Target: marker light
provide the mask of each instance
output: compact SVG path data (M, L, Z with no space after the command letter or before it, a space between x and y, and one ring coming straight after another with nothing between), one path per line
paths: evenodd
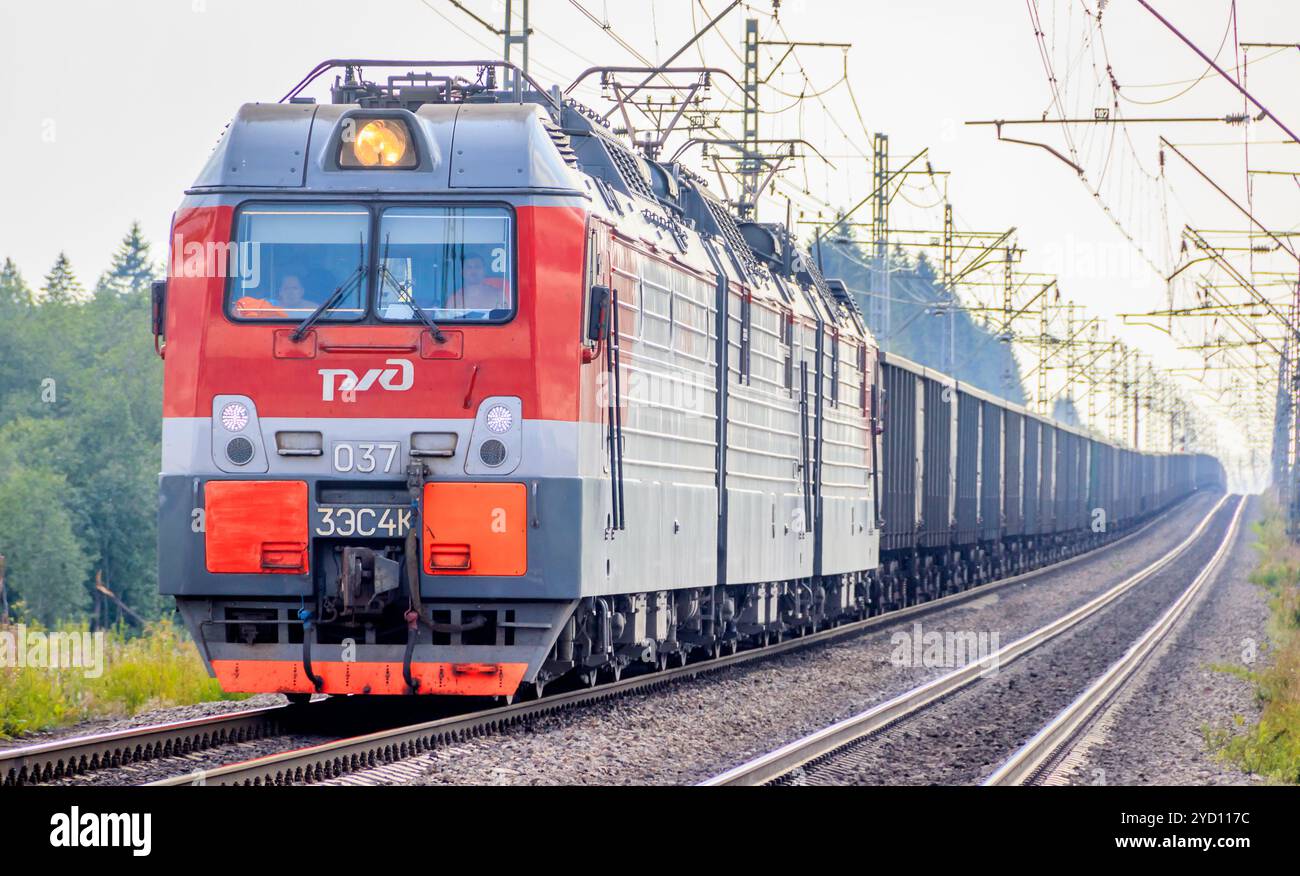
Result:
M495 405L486 412L485 419L486 426L491 432L499 434L506 432L511 428L513 421L513 415L509 408L503 405Z
M249 420L249 413L246 405L236 402L230 402L223 407L220 416L223 427L232 432L239 432L245 428Z
M340 144L339 164L344 167L389 168L411 168L417 165L417 155L411 147L411 139L406 124L399 119L373 119L366 121L359 119L349 119L343 140Z

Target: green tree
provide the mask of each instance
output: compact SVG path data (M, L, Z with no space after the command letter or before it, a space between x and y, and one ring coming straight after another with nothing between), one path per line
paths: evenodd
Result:
M69 304L76 303L84 299L84 288L73 271L66 253L61 250L51 271L46 275L42 289L42 303L57 304Z
M0 269L0 308L17 307L29 307L33 302L32 293L16 264L11 259L6 257Z
M151 262L150 245L143 235L140 225L137 221L132 223L113 258L110 268L100 277L96 286L96 295L122 295L133 292L142 293L148 290L151 282L157 277L155 266Z
M859 242L846 237L822 241L820 259L824 276L841 278L856 295L868 324L882 348L939 371L947 372L951 361L955 378L1021 405L1026 401L1021 372L1012 350L994 331L996 326L978 324L967 310L958 310L952 315L951 340L947 310L949 297L928 257L920 252L913 262L902 248L896 245L888 256L887 294L872 291L886 289L885 271Z
M0 425L5 421L6 399L19 388L30 372L28 357L28 343L33 301L32 293L14 262L6 257L0 269Z
M9 471L0 482L0 552L7 557L6 586L20 615L51 625L61 620L83 618L90 604L90 595L85 585L91 568L91 560L78 540L71 515L65 504L70 492L64 476L42 468L28 467Z
M0 476L0 550L10 556L13 593L20 595L25 616L44 621L85 614L96 571L131 608L147 619L161 615L163 602L156 585L156 480L160 454L161 412L161 364L153 352L149 331L148 246L133 228L93 296L86 298L65 255L61 254L38 297L27 294L11 261L0 269ZM46 589L32 589L35 580L48 582ZM30 583L25 587L13 576L20 575Z

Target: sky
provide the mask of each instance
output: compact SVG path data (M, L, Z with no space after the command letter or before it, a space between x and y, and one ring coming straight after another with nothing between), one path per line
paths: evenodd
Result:
M851 42L852 48L801 46L774 71L760 95L765 137L803 137L821 153L784 175L763 217L783 221L788 197L795 218L847 208L871 191L870 135L886 132L895 169L923 148L937 177L911 177L890 210L893 228L939 228L944 186L961 230L1016 230L1023 271L1055 273L1063 296L1108 319L1108 327L1170 367L1199 362L1161 330L1121 325L1117 315L1163 308L1182 227L1242 230L1248 220L1171 153L1161 176L1157 138L1163 134L1240 201L1246 200L1245 142L1253 168L1300 169L1300 156L1275 124L1176 123L1072 126L1068 142L1058 125L1005 127L1004 136L1047 143L1085 168L1086 181L1045 149L999 142L994 127L965 124L977 120L1042 118L1045 113L1085 117L1113 101L1109 76L1119 83L1125 117L1218 117L1243 111L1241 96L1207 65L1135 0L783 0L774 21L772 0L753 0L734 10L678 62L723 67L736 73L745 17L759 17L764 41ZM317 62L327 57L474 58L500 55L500 39L449 0L273 0L50 0L40 3L0 2L0 198L0 257L12 257L35 286L62 249L88 287L105 267L130 222L138 219L161 257L173 211L241 103L275 101ZM545 84L566 84L590 64L636 64L624 43L658 64L727 3L723 0L532 0L531 73ZM1235 33L1231 25L1232 0L1148 0L1196 44L1237 72L1236 42L1300 42L1300 5L1292 0L1236 0ZM1293 130L1300 130L1300 50L1249 49L1248 89ZM1296 229L1297 182L1290 176L1256 175L1253 194L1254 213L1273 229ZM460 5L497 25L504 16L501 0L460 0ZM727 107L733 86L717 86L713 104ZM768 46L760 56L766 70L785 49ZM579 99L604 109L597 90L585 89ZM992 300L994 289L971 287L962 294ZM738 131L739 117L722 115L722 124ZM1058 104L1046 75L1049 65L1055 76ZM1094 26L1101 5L1103 43Z

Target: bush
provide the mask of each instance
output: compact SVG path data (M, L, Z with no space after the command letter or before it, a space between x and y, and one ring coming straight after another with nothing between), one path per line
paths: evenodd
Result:
M83 669L0 665L0 737L8 737L92 719L128 716L147 710L224 699L241 699L243 695L224 695L215 679L209 677L188 634L169 620L150 622L139 635L128 635L122 627L104 633L103 674L91 679ZM55 629L61 633L83 633L89 629L84 625L64 624ZM0 627L0 635L17 633L16 626ZM40 627L29 627L27 632L45 632Z
M1281 782L1300 783L1300 548L1287 536L1282 514L1275 504L1269 504L1263 519L1254 527L1259 561L1249 579L1268 593L1270 610L1269 635L1272 643L1264 667L1243 674L1254 683L1261 708L1259 720L1237 733L1222 732L1210 735L1210 742L1223 758L1243 769ZM1246 725L1244 718L1237 718L1238 726Z

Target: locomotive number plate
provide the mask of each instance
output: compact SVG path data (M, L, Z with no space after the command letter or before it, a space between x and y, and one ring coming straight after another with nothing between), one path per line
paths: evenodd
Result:
M378 472L388 474L404 469L400 450L401 446L399 442L366 442L341 441L333 443L332 454L333 469L340 473L357 473L366 474Z
M412 507L397 505L336 505L317 507L314 512L313 532L316 536L329 537L400 538L405 536L411 528L413 519Z

